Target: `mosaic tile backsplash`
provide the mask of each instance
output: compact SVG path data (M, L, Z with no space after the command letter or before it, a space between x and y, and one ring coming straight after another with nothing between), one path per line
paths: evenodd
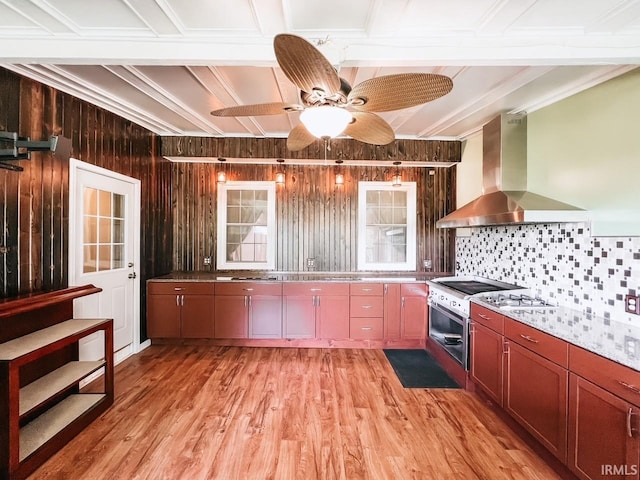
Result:
M625 319L640 324L640 316L625 313L624 298L627 294L639 295L640 291L640 237L591 237L589 225L581 223L473 227L470 237L456 237L456 275L477 275L523 286L534 290L536 294L556 304L604 317L619 320Z

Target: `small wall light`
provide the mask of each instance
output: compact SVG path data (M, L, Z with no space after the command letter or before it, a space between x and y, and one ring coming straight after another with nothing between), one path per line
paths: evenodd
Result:
M398 161L392 163L396 166L396 170L392 178L392 186L396 187L402 185L402 178L399 166L402 163Z
M285 182L285 173L281 171L280 171L276 173L276 177L275 181L277 185L284 186ZM284 159L280 158L279 157L276 161L281 165L284 163Z
M224 171L219 171L217 174L217 182L220 183L226 183L227 178L226 177L226 172ZM218 161L222 163L223 163L227 160L225 158L219 157L218 156Z

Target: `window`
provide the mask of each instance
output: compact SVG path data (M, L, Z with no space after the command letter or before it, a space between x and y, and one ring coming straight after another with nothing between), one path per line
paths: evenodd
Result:
M392 186L387 182L359 182L358 207L358 270L416 270L416 182L411 182L404 183L400 186Z
M88 187L84 187L83 192L84 197L83 228L83 273L87 273L124 268L124 239L125 231L124 226L125 196L107 191Z
M218 185L217 265L218 269L275 269L275 222L275 182L228 182Z

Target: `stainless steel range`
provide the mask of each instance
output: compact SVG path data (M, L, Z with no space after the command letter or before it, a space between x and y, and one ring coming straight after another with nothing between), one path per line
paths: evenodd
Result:
M475 276L456 276L454 277L442 277L427 281L430 287L430 291L428 299L429 309L429 337L454 358L466 371L469 367L469 328L470 298L496 292L502 294L529 293L527 289L519 286Z

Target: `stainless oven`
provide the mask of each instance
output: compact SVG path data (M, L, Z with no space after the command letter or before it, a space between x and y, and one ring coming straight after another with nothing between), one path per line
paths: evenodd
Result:
M469 320L470 310L470 298L489 292L515 292L525 290L518 286L479 277L443 277L427 281L430 287L430 291L428 299L429 307L429 338L443 349L458 363L466 370L469 370L470 356L469 352L470 344Z
M456 312L430 299L429 306L429 337L436 342L457 362L467 371L469 368L469 319L463 312Z

